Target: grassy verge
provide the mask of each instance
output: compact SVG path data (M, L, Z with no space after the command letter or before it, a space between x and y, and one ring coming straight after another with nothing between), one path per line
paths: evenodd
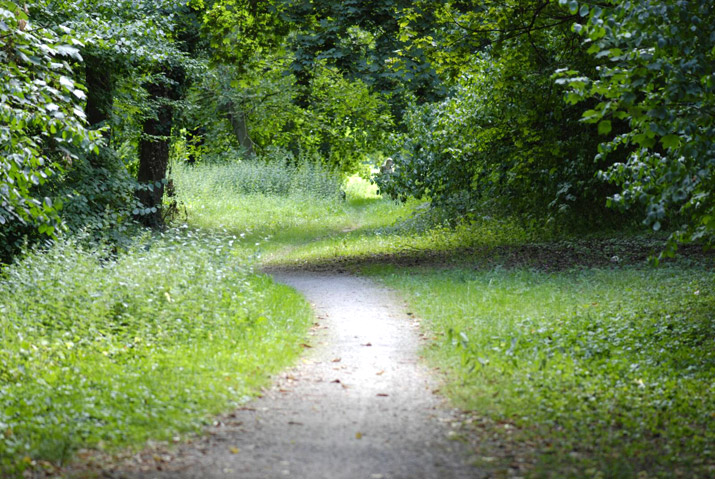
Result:
M482 451L487 462L502 454L501 472L505 477L518 454L507 454L521 448L529 451L530 477L641 477L711 477L715 469L715 312L715 271L699 267L670 265L655 269L647 267L592 268L549 273L534 270L495 268L487 270L459 269L417 271L412 268L374 267L368 272L404 293L435 339L427 354L431 361L448 371L446 391L459 407L490 419L489 433L498 432L505 449Z
M110 450L141 445L148 439L169 440L200 428L212 415L245 401L267 382L269 375L290 364L297 356L313 316L308 304L292 290L275 284L268 277L253 273L255 243L218 228L199 229L186 227L136 239L133 249L115 256L108 248L83 246L83 241L63 240L44 250L32 251L0 272L0 477L13 477L28 469L45 468L50 470L71 458L80 447Z
M187 213L191 226L208 229L220 229L235 234L241 234L252 244L256 244L261 251L263 264L285 266L287 262L300 263L303 259L301 251L314 246L316 240L328 242L342 241L346 233L359 228L372 230L387 227L400 218L409 216L412 207L384 200L377 196L375 187L358 178L351 178L344 186L338 181L328 182L324 173L315 172L316 178L308 174L302 175L297 182L275 180L274 176L281 175L269 165L262 174L253 166L218 165L208 167L190 168L178 166L172 172L182 210ZM287 185L300 184L300 188L274 188L275 182ZM286 171L284 175L289 176L292 172ZM250 187L241 186L250 183Z

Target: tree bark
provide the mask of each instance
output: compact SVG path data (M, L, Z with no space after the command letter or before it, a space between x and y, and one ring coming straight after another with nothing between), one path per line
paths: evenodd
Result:
M228 117L232 127L233 132L239 143L248 156L252 156L255 154L254 149L254 143L251 139L248 133L248 127L245 112L240 110L236 111L232 107L228 114Z
M181 73L177 70L171 70L166 74L176 82L171 85L166 82L158 82L150 84L146 87L151 99L156 105L154 110L155 114L145 120L142 129L142 137L139 144L139 168L137 178L141 186L137 193L138 198L145 211L137 215L137 219L146 226L154 228L160 228L164 225L161 208L164 191L164 186L169 158L170 138L173 120L173 109L171 102L178 98L179 85L181 80Z

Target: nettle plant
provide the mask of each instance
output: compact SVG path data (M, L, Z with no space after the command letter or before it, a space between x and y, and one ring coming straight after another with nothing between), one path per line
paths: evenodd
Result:
M590 46L589 51L603 62L595 75L587 76L566 68L557 72L557 82L571 86L565 100L573 104L587 99L596 105L583 113L583 121L596 124L600 133L608 136L600 146L599 159L618 151L627 153L626 159L601 172L602 177L621 186L621 191L609 198L610 205L618 207L637 206L643 208L646 224L657 230L668 223L674 229L664 255L672 255L678 243L699 240L712 245L715 229L715 145L713 141L715 134L715 39L715 4L709 0L682 1L672 0L609 1L600 7L577 1L558 0L582 17L582 22L572 26Z
M10 1L0 0L0 225L7 228L14 224L33 224L41 234L52 236L60 223L58 213L62 202L38 196L38 187L46 182L48 178L72 164L81 151L98 151L102 132L89 131L86 127L85 115L82 104L86 91L72 79L71 60L82 61L79 50L82 44L65 29L62 35L35 25L29 20L27 10Z

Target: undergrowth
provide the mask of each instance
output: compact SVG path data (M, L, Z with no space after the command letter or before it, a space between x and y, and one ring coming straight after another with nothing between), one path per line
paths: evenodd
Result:
M45 250L35 249L0 273L0 465L7 473L66 461L78 447L114 448L139 445L148 438L166 439L197 428L210 415L250 396L269 375L294 359L311 315L305 303L293 292L253 273L252 266L349 268L376 276L403 293L434 337L428 358L448 372L447 393L461 408L492 419L513 449L532 452L531 477L707 477L715 471L713 453L715 412L714 271L692 259L655 268L646 267L644 252L658 246L649 239L600 239L596 243L540 237L517 222L487 218L454 227L442 223L437 212L416 201L400 203L380 198L374 186L356 177L343 181L319 167L244 162L172 167L181 226L162 235L138 238L125 253L67 238Z
M582 269L551 273L520 269L493 268L489 270L455 269L438 271L374 267L369 272L404 293L436 340L427 353L431 360L449 372L447 393L461 408L492 419L519 450L519 444L536 443L536 462L529 477L580 478L712 477L715 467L715 307L715 272L703 267L670 265L654 269L646 266L603 269Z
M113 448L138 445L149 438L163 440L197 429L211 415L248 399L267 379L269 374L289 364L299 354L299 345L312 318L309 307L296 293L252 272L251 247L242 246L240 237L219 232L204 232L176 229L157 237L138 238L132 249L117 256L102 247L87 248L77 241L66 238L46 250L35 249L1 272L0 287L0 473L14 475L29 467L49 467L67 461L79 447Z

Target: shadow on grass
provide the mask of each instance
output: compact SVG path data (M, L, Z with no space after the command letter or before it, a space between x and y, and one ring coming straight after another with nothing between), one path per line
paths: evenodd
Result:
M375 252L351 251L350 244L357 240L369 240L375 233L370 230L361 230L341 235L337 230L327 236L332 240L322 247L323 253L319 252L310 257L294 259L287 255L272 259L265 265L265 269L324 271L358 271L372 266L387 265L406 267L447 269L457 267L480 269L507 268L523 268L549 272L588 268L615 268L629 265L646 264L663 248L664 241L641 238L622 239L582 240L511 244L480 244L468 246L450 245L438 245L431 247L401 243ZM715 266L715 250L706 251L699 245L681 246L675 259L665 259L664 263L676 262ZM321 241L317 239L313 241L304 241L303 245ZM301 245L293 242L293 248L299 249ZM307 240L311 237L306 234L303 238Z

